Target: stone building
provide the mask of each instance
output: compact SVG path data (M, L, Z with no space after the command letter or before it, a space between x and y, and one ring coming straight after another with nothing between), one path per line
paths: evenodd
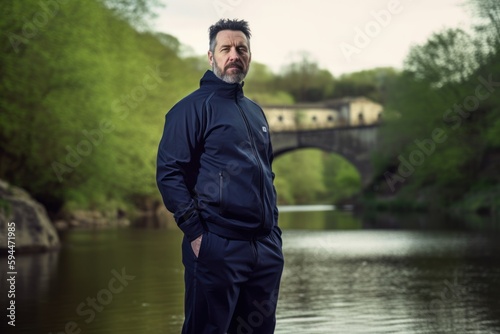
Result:
M333 108L339 111L339 125L357 126L358 125L368 125L377 123L381 121L383 108L383 106L364 97L358 97L356 98L344 98L330 101L326 103Z
M364 97L359 97L355 98L345 98L315 103L305 103L285 106L275 105L263 105L262 107L265 113L272 131L281 131L301 129L325 128L343 126L349 126L368 125L376 123L380 121L383 108L380 104L374 102Z

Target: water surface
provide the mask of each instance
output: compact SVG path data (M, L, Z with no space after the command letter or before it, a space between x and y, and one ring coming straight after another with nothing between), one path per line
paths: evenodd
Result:
M500 333L500 236L495 230L479 231L470 228L470 224L453 222L444 218L420 217L357 217L348 212L283 210L279 219L283 230L285 265L278 307L276 333ZM11 333L65 333L65 327L87 333L179 333L183 318L183 270L180 251L181 234L178 230L130 229L102 231L71 231L63 235L64 248L57 252L38 255L28 255L18 258L18 268L16 301L17 309L16 329ZM1 287L5 292L5 272L2 270ZM6 326L6 320L2 325L2 334ZM122 283L115 278L122 276Z

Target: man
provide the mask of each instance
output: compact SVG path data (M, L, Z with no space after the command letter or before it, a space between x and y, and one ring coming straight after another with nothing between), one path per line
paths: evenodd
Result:
M200 88L180 101L167 113L164 131L159 147L157 163L157 182L166 207L173 213L179 227L184 232L182 254L185 271L185 318L182 333L189 334L227 333L231 334L250 333L274 333L276 304L283 265L281 231L277 225L278 215L271 163L273 158L268 125L262 109L243 95L243 80L248 72L251 60L250 43L250 30L245 20L221 20L209 28L209 44L208 59L213 71L207 71L200 82Z

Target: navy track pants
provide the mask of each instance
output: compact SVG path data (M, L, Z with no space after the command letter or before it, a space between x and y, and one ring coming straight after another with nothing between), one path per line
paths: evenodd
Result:
M284 262L282 250L281 230L276 226L268 236L258 239L248 241L227 239L210 232L204 232L198 258L194 253L188 240L184 237L182 245L183 263L185 267L185 319L182 334L273 334L276 322L275 315L279 288Z

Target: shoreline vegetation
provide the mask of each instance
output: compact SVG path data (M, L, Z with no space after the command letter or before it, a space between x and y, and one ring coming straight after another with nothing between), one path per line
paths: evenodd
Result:
M124 5L120 0L92 0L81 2L56 2L49 8L34 0L17 1L9 0L0 4L0 28L7 33L0 36L5 49L0 56L1 79L0 108L0 179L27 191L46 208L49 216L59 229L87 226L129 226L134 221L142 221L144 226L174 226L171 216L163 207L155 182L155 158L165 114L175 102L198 87L200 76L208 69L205 57L193 54L175 36L149 31L144 24L156 8L153 1L145 1L138 7ZM444 29L434 34L424 43L411 48L402 69L378 68L334 77L305 52L278 72L254 61L245 85L245 94L260 104L278 104L311 103L344 97L364 96L384 106L383 119L379 134L381 142L372 159L377 172L374 182L362 192L359 174L349 162L338 154L307 149L283 155L273 162L280 205L314 203L349 204L368 211L471 213L498 218L500 210L500 18L500 2L493 0L468 0L467 4L479 23L468 32L461 29Z

